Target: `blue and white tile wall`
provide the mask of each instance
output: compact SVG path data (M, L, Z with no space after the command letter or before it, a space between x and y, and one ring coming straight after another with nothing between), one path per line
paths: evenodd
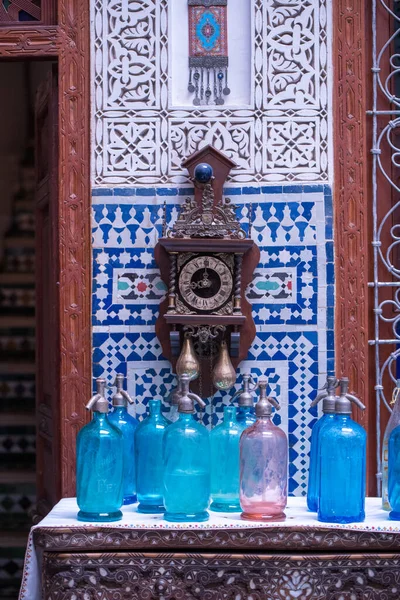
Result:
M310 431L317 414L308 405L333 365L333 318L334 286L331 183L332 177L330 42L331 0L228 0L228 44L230 51L229 85L231 92L223 106L195 105L187 89L187 0L91 0L93 141L92 146L93 218L93 374L112 380L118 370L128 376L130 393L136 398L139 418L144 415L148 398L167 395L174 381L169 363L165 360L153 330L159 303L166 290L155 265L152 251L161 232L164 199L167 203L168 221L172 222L184 197L193 193L181 160L210 143L231 158L238 165L231 172L226 195L236 203L238 216L247 227L249 204L254 205L252 235L262 251L259 265L247 295L253 306L257 334L246 361L240 365L239 372L249 370L269 377L271 393L278 395L283 408L275 418L288 431L290 447L290 493L300 495L306 491ZM231 394L217 394L208 404L203 420L210 426L218 421Z
M333 367L333 284L332 198L330 188L325 185L232 188L225 191L237 205L237 214L245 227L248 222L248 206L252 204L254 214L252 236L260 248L261 256L254 280L247 290L247 296L253 306L257 335L251 347L248 358L239 366L239 374L248 371L269 377L271 394L278 396L283 408L275 418L288 433L290 450L290 494L303 494L306 487L310 432L317 413L308 407L319 384ZM159 303L166 291L154 261L153 249L161 233L163 202L167 202L167 214L173 221L181 201L193 190L140 188L106 189L93 189L93 377L105 376L111 384L116 372L121 372L128 376L128 389L137 402L137 415L143 417L149 399L155 396L165 397L175 383L169 362L163 357L154 329ZM231 400L231 393L218 393L208 402L203 421L210 426L221 418L223 405Z

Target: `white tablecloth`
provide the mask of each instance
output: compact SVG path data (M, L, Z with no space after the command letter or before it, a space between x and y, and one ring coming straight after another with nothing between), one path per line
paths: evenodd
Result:
M102 524L108 528L159 529L195 529L275 527L283 528L297 526L310 526L323 529L329 528L362 531L372 531L396 533L400 533L400 522L388 520L388 513L381 509L381 498L366 498L366 520L362 523L358 523L342 525L317 522L316 514L307 510L305 497L290 497L285 512L287 517L285 521L267 523L244 521L240 519L240 513L218 513L210 512L210 520L204 523L170 523L164 520L161 515L145 515L137 513L136 505L123 507L123 519L117 522ZM40 600L41 596L40 567L40 553L33 545L32 533L35 528L78 527L102 527L100 523L84 523L76 519L78 509L75 498L61 500L45 518L37 525L32 528L29 536L26 553L23 576L19 600Z

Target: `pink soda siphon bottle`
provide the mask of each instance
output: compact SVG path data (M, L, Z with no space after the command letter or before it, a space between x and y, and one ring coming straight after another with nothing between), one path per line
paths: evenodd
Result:
M279 410L280 406L274 398L267 398L267 380L260 380L258 386L260 390L260 398L256 406L256 422L242 432L240 443L240 504L243 511L241 517L246 520L269 521L280 521L285 519L284 511L287 501L288 451L288 443L286 434L271 421L272 405Z

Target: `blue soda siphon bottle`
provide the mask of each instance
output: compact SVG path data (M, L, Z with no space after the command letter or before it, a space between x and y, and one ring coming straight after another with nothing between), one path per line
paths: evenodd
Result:
M138 512L148 514L164 512L163 495L163 471L162 444L164 433L167 428L169 423L162 414L161 409L161 401L157 399L153 399L149 401L149 413L147 417L144 421L140 422L135 432L135 449L136 483L137 496L139 503L138 508Z
M318 520L324 522L341 523L362 522L365 517L366 466L366 445L367 435L363 427L351 419L352 402L364 411L365 407L358 398L348 393L349 380L343 377L340 381L340 395L335 404L335 418L320 431L320 486L318 512Z
M389 514L389 519L394 520L400 520L400 425L396 426L390 434L388 445L388 501L392 510Z
M318 512L319 489L320 483L320 433L323 427L331 422L335 416L335 405L336 399L335 392L338 382L335 376L328 376L323 392L319 394L311 404L312 407L316 406L323 399L323 415L316 423L313 428L311 438L310 460L308 486L307 499L307 504L309 511Z
M133 404L134 402L127 392L123 388L124 375L117 374L115 382L117 390L112 399L112 403L114 408L113 412L109 414L109 421L120 430L123 436L124 448L124 484L123 489L124 501L124 505L132 504L136 502L136 484L134 438L135 431L139 423L136 419L128 413L127 407L128 403Z
M400 389L400 379L398 379L392 395L392 403L393 409L386 427L382 444L382 464L381 468L382 476L382 506L383 510L391 511L391 507L388 496L388 449L390 436L392 432L400 423L400 401L399 397Z
M232 402L238 397L238 410L232 407L225 407L223 423L212 430L210 435L211 451L211 497L212 503L210 509L217 512L235 512L240 511L239 492L239 475L240 471L239 450L239 445L241 433L256 421L253 396L252 394L257 388L252 379L250 374L246 373L243 377L243 387L232 397Z
M208 510L210 495L210 444L209 433L205 426L193 418L195 399L202 409L206 404L197 396L189 392L189 376L181 374L182 395L179 402L179 419L168 427L165 433L163 443L164 473L164 491L165 519L172 522L205 521L209 518Z
M99 377L96 381L97 392L89 401L85 408L93 411L93 419L79 431L77 438L76 459L77 491L77 502L80 509L77 516L80 521L108 522L120 520L122 516L121 507L123 503L123 437L121 432L108 420L108 402L105 397L105 380Z
M243 388L236 393L232 399L232 403L239 396L238 404L237 421L242 427L242 430L252 425L256 420L254 405L254 401L252 393L257 389L257 384L254 384L251 375L247 373L242 375L243 384Z
M223 422L214 428L210 434L211 456L211 497L212 503L209 509L219 512L235 512L240 511L239 492L239 442L243 427L237 423L236 416L237 411L235 407L227 406L224 409L224 418Z

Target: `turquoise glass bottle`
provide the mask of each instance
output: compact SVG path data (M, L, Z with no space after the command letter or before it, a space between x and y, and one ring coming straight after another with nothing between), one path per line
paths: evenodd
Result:
M137 419L130 415L127 408L128 402L133 405L133 401L129 395L123 388L123 384L124 376L121 374L117 374L115 383L117 390L113 397L112 402L114 408L113 412L109 414L109 421L120 430L123 436L124 450L124 483L123 487L124 505L132 504L136 502L136 485L135 462L135 431L138 425Z
M77 502L80 509L77 516L79 521L109 522L121 519L122 513L120 509L123 503L123 438L121 432L111 424L108 418L108 402L105 397L105 380L100 378L96 380L97 392L88 403L86 408L93 411L92 421L81 429L77 437L76 460L77 494Z
M362 522L365 517L366 466L366 444L367 434L361 426L351 419L351 408L353 403L363 410L365 408L358 398L348 394L348 379L343 377L340 381L341 394L335 404L335 418L320 431L320 485L318 509L318 520L323 522L342 523Z
M205 406L203 401L195 395L189 392L189 378L186 374L181 376L182 394L179 403L179 420L171 424L165 432L163 444L164 472L164 491L165 519L172 522L205 521L209 519L208 509L210 497L210 446L209 433L205 426L194 419L194 400L198 402L201 407Z
M327 390L320 393L311 404L312 407L316 406L323 399L323 415L313 427L311 438L310 460L307 499L307 506L310 511L317 512L318 508L320 479L320 433L324 426L330 423L335 418L335 405L336 399L335 392L338 382L335 376L328 376L325 388Z
M400 520L400 426L396 426L390 434L388 446L388 501L392 510L389 514L389 519L394 520Z
M164 433L170 423L163 416L161 410L161 401L155 399L149 401L149 413L146 419L139 424L135 432L135 448L136 482L137 498L139 503L138 508L138 512L145 513L160 513L164 512L163 498L163 470L162 445Z
M209 509L219 512L233 512L240 511L239 494L239 444L240 438L243 428L236 422L236 407L228 406L224 408L224 419L222 423L214 428L210 433L211 455L211 497L212 503Z
M272 404L276 409L280 408L276 400L272 398L267 398L267 380L259 380L260 398L256 406L256 422L242 433L240 441L240 504L243 511L241 518L248 520L267 521L281 521L285 519L284 509L287 503L288 452L288 441L285 432L275 425L272 421Z
M400 401L399 397L400 389L400 380L397 380L392 396L392 403L393 409L386 427L382 443L382 466L381 470L382 474L382 508L390 512L391 508L388 496L388 449L390 436L392 432L400 423Z
M253 381L251 375L247 373L243 375L243 388L236 393L233 397L232 402L238 397L238 402L237 421L241 426L243 430L253 424L256 420L254 405L254 401L252 393L256 390L257 386Z

